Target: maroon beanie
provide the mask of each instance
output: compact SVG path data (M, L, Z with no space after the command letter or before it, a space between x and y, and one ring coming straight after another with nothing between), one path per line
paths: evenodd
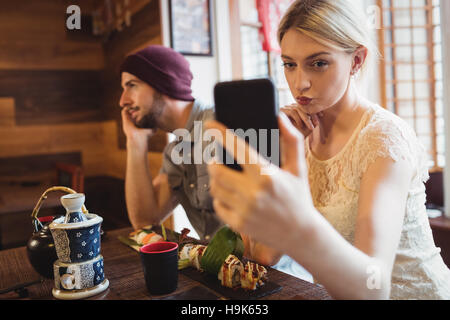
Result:
M136 53L126 57L120 68L120 73L125 72L132 74L141 80L147 83L152 87L159 92L177 100L191 101L195 100L192 96L191 83L193 76L190 70L189 62L179 53L170 48L157 45L151 45Z

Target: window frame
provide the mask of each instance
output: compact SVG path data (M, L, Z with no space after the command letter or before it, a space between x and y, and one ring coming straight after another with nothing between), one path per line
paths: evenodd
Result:
M441 19L442 39L442 49L443 71L443 102L444 106L450 106L450 31L450 21L444 17L450 17L450 1L441 1ZM444 204L445 208L444 212L447 218L450 218L450 192L445 192L445 190L450 190L450 171L446 161L446 165L443 170L444 171ZM444 107L445 138L445 154L446 160L450 159L450 124L450 113L448 109Z
M239 0L229 0L230 27L231 41L232 63L232 78L238 80L243 79L244 75L243 73L242 56L241 31L241 26L253 27L259 29L263 26L259 21L258 23L241 20L240 15ZM274 56L277 55L273 52L266 52L267 56L267 64L268 76L277 80L275 75ZM282 86L281 87L278 82L275 85L280 97L281 92L288 91L290 96L290 90L288 87ZM280 60L280 66L281 64L281 58Z
M433 9L433 0L425 0L425 6L421 7L413 7L411 1L409 7L396 8L392 1L390 1L390 6L386 7L383 0L377 0L377 5L381 10L381 26L378 31L379 43L379 50L382 58L379 65L380 85L380 94L382 106L388 108L390 101L393 105L393 110L395 114L399 114L398 103L404 101L411 102L413 107L413 116L409 118L416 122L420 119L428 117L416 115L417 106L420 101L428 101L430 114L429 117L430 125L431 149L428 150L432 159L433 167L429 171L442 171L443 168L438 166L439 162L438 157L439 156L437 143L439 136L436 123L438 118L436 107L438 100L443 100L436 97L436 83L441 80L436 79L435 65L444 61L435 61L435 47L437 44L434 40L434 28L441 26L442 31L442 18L440 24L434 24ZM414 29L424 29L426 32L427 42L421 45L412 43L403 45L395 44L395 31L400 29L409 29L412 33ZM398 10L409 11L410 17L410 21L413 21L413 11L419 9L426 10L426 25L400 26L395 26L395 17L392 13ZM411 50L411 61L404 64L412 67L412 79L403 81L398 79L396 67L403 63L395 60L396 56L396 49L400 47L409 47ZM420 46L427 47L427 60L422 64L427 65L428 76L424 81L415 79L415 74L414 67L421 61L415 61L414 56L414 49ZM403 83L410 83L413 90L413 98L405 100L398 98L397 85ZM428 83L429 87L429 91L428 98L421 98L416 96L416 83ZM384 19L386 10L391 12L391 17L390 25L387 27ZM386 47L391 50L392 61L387 62L384 58L386 55ZM392 72L392 79L388 81L386 69L391 64ZM387 84L392 85L393 89L392 98L388 98ZM385 36L387 30L391 30L391 41L387 42ZM440 1L440 6L442 11L442 1Z

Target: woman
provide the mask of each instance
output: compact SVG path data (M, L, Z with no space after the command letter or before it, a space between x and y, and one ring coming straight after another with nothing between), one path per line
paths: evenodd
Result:
M374 50L361 15L345 0L302 0L294 2L280 23L279 37L285 74L291 92L299 104L282 109L292 123L282 113L279 118L283 167L270 176L261 174L260 170L269 165L240 139L237 148L246 150L249 157L258 158L261 163L256 165L243 164L244 172L237 172L214 163L209 166L214 207L218 215L232 227L273 248L287 254L303 266L337 299L450 299L450 271L445 265L434 243L426 212L424 182L428 177L426 153L412 129L400 118L363 98L358 92L355 79ZM218 130L229 139L235 138L220 123L210 122L207 126Z

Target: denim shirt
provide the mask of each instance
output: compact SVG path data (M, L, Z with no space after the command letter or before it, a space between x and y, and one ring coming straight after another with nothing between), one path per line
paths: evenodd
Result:
M205 105L196 100L194 103L192 110L184 131L190 133L184 135L174 132L177 136L176 140L168 144L164 150L162 166L160 173L167 174L169 185L171 189L184 209L190 222L201 239L210 238L223 224L218 218L215 213L212 204L212 199L209 192L210 187L207 169L207 165L203 160L202 156L207 144L202 139L204 128L202 124L200 131L198 125L207 120L211 120L215 118L213 107ZM182 162L174 160L173 154L180 154L173 151L175 147L177 151L183 143L184 145L183 150L189 150L187 154L183 153L182 158ZM194 125L197 121L197 127L196 131ZM198 156L200 149L202 155ZM197 158L194 158L195 153Z

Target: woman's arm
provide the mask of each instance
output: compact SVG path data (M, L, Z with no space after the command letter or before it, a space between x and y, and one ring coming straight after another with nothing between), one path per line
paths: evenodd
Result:
M272 266L279 262L282 255L277 251L261 243L257 242L253 240L248 236L244 234L240 234L243 240L245 250L244 252L244 256L249 259L256 262L266 266Z
M356 224L354 247L349 243L323 218L316 215L316 223L313 231L307 234L306 238L299 235L299 242L304 241L309 245L292 247L290 255L310 271L318 282L322 284L335 299L388 299L390 295L391 274L396 252L400 238L408 191L412 175L412 167L405 161L396 161L380 158L368 168L361 181L358 212Z
M214 207L219 217L233 228L274 249L289 255L307 269L330 293L333 297L343 299L389 299L391 273L403 221L408 190L412 175L412 167L405 161L394 161L380 158L367 169L361 181L359 205L354 246L345 240L314 207L309 188L307 171L304 153L304 139L285 117L280 116L280 124L283 158L283 171L272 167L273 174L269 176L260 174L263 167L271 166L240 138L236 139L238 152L245 152L246 157L252 164L242 164L243 172L237 172L219 164L208 165L211 181L211 193L214 198ZM218 129L227 140L235 137L217 122L209 122L206 127Z

